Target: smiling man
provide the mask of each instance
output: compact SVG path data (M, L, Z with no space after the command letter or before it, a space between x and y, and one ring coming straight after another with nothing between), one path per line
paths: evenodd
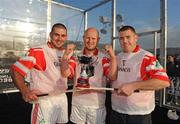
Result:
M105 124L106 113L105 102L105 92L97 91L89 89L92 87L97 87L101 88L106 86L105 79L105 77L109 78L112 80L116 78L111 75L115 75L116 69L117 69L116 58L111 45L105 45L105 50L106 50L109 57L108 57L97 48L98 43L100 38L99 39L99 34L96 28L90 27L84 32L83 39L84 46L83 50L77 55L82 59L71 65L75 65L74 67L70 66L68 67L73 68L74 68L75 72L74 77L74 88L82 88L86 87L88 90L76 92L73 93L72 100L72 107L70 120L74 123L81 124ZM67 72L65 76L69 76L71 74ZM91 57L91 60L89 64L87 64L90 59ZM67 63L61 62L65 64ZM71 69L66 69L69 70Z
M16 63L12 65L12 75L14 82L20 91L24 100L27 102L39 100L37 95L43 94L47 94L51 92L53 92L57 90L66 90L67 86L67 78L64 78L61 73L61 63L60 59L63 55L65 51L63 47L63 46L67 39L67 31L66 26L60 23L55 23L57 24L54 24L49 35L50 39L47 43L47 44L40 46L31 48L28 52L26 56L19 59ZM32 112L31 117L31 124L36 124L43 123L47 124L66 123L68 122L67 99L66 94L61 94L63 95L53 96L49 97L43 100L43 99L38 101L38 103L33 104ZM28 74L30 74L30 87L25 86L25 79Z
M97 48L98 43L100 38L99 33L96 28L90 27L84 33L83 38L84 44L84 48L80 54L87 57L91 57L92 59L91 63L90 61L90 65L93 69L92 71L89 66L89 70L92 72L88 78L89 87L105 87L106 85L105 81L105 77L109 78L112 80L116 77L112 77L112 75L116 72L117 66L116 62L116 58L111 45L105 45L105 51L106 49L108 56L109 54L109 58ZM106 113L105 102L105 92L101 92L88 90L89 91L75 92L73 93L72 102L71 121L75 123L82 124L86 124L84 123L91 124L105 124ZM75 76L74 80L75 86L82 86L80 85L76 85L80 83L79 80L81 76L83 68L83 64L82 64L78 62L75 64L77 65L75 71Z

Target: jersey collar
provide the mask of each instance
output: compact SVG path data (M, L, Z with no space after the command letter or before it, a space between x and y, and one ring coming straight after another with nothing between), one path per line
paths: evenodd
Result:
M133 53L138 52L140 50L140 46L138 45L136 45L135 50L134 48Z

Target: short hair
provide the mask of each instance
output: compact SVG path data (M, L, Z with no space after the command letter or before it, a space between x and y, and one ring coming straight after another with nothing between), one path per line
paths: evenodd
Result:
M122 27L119 29L119 32L126 31L126 30L130 30L136 34L135 28L129 25L126 25Z
M54 29L55 28L62 28L66 30L67 32L67 29L65 25L61 23L56 23L52 26L51 31L51 33Z

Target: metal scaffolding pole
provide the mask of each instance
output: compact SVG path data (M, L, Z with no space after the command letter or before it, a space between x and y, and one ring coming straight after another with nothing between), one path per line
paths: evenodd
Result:
M47 30L46 35L47 41L49 37L49 33L51 28L51 0L48 0L48 4L47 13Z
M160 59L161 65L165 68L166 68L166 64L167 48L167 0L160 0L161 16L161 34L159 35L161 35L160 39L161 37L160 42Z
M115 50L115 44L116 30L116 0L112 0L112 33L111 40L111 44L114 50Z
M87 22L88 24L87 19L87 14L88 14L85 10L84 15L84 32L87 28Z
M154 32L154 55L156 58L157 54L157 32Z
M161 26L160 24L161 28L160 26L161 31L160 38L160 62L162 66L166 69L166 64L167 48L167 0L160 0L160 10L161 8L160 12L161 11L160 15L161 13L160 17L161 15L160 21L161 19ZM161 106L165 104L165 89L163 89L160 93L160 100L159 105Z

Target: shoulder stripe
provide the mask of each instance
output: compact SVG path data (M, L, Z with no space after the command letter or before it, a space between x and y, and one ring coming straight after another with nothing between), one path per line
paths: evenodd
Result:
M20 60L25 61L32 62L34 64L36 64L36 59L32 56L26 56L22 58L19 60L22 61Z
M21 70L25 73L28 73L29 71L29 69L22 64L17 61L14 65L15 66Z

